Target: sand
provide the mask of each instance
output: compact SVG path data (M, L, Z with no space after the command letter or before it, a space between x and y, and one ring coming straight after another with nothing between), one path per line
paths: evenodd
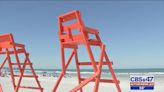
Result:
M156 76L155 77L155 89L152 91L143 91L145 90L139 91L134 91L130 90L129 79L129 75L123 75L118 77L118 79L121 81L120 86L122 90L122 92L164 92L164 75ZM63 78L63 79L60 85L59 86L59 90L58 88L57 92L69 92L69 90L73 88L73 87L77 85L77 78L73 77L71 78ZM57 79L58 78L50 77L39 77L39 79L43 88L44 88L44 92L51 92L51 90L52 90ZM0 82L2 86L4 92L13 92L13 88L12 86L10 77L0 77ZM101 82L99 92L117 92L116 88L114 84L110 84L102 83ZM84 87L84 92L93 92L94 83L89 83L88 85ZM35 85L35 84L32 79L24 79L22 84L25 85ZM20 89L19 92L40 92L36 90L23 89Z

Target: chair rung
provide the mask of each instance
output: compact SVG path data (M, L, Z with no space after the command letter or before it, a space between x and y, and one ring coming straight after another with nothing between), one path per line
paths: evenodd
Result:
M108 83L120 83L120 81L118 80L115 82L113 81L115 80L104 79L100 79L100 82ZM82 78L79 80L83 81L87 79L86 78ZM90 81L93 82L95 82L95 80Z
M23 49L19 49L15 51L18 53L24 53L26 51ZM6 51L1 51L0 54L6 54ZM14 51L10 51L7 53L11 54L14 54Z
M10 63L13 65L18 65L18 63ZM26 63L26 65L32 65L32 63ZM20 65L23 65L25 63L20 63Z
M64 48L73 48L77 49L78 48L77 45L70 45L66 44L68 45L63 45Z
M90 62L79 62L79 65L92 65L92 63ZM103 65L113 64L113 62L108 62L110 63L103 61ZM97 66L99 63L99 62L95 62Z
M21 88L25 88L30 89L43 90L43 88L35 87L22 86L18 87Z
M101 46L102 43L95 39L89 39L89 44L92 45Z
M38 79L38 76L28 75L23 75L23 77L32 78L37 77ZM14 75L14 77L20 77L20 75Z
M85 29L88 33L95 34L99 34L98 30L93 28L87 27L85 27Z

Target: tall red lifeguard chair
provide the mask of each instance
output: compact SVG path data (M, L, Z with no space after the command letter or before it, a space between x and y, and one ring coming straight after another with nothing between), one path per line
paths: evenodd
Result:
M107 83L113 83L116 85L117 91L117 92L121 92L121 90L119 84L119 80L117 80L116 76L112 67L112 63L113 64L109 59L105 50L105 46L102 42L99 36L99 32L96 29L88 27L85 26L83 21L82 20L80 13L78 10L77 10L70 12L61 16L59 16L59 31L58 35L59 35L60 44L62 63L62 71L60 75L52 92L57 92L57 89L62 79L65 74L68 67L73 57L74 56L75 56L76 66L78 78L78 83L80 83L69 92L76 92L78 91L83 92L83 87L90 82L95 82L95 84L93 92L98 92L100 82ZM77 50L79 45L83 45L85 46L89 56L90 60L90 62L79 62L78 57ZM94 74L88 78L82 78L80 72L80 66L92 66L94 71ZM110 72L113 79L101 79L102 66L104 65L107 65L109 69L109 73ZM91 46L96 46L100 47L101 51L99 60L97 61L96 61L92 51ZM73 49L72 50L72 52L67 62L65 60L65 48ZM91 34L95 36L95 38L91 38L90 35ZM78 31L80 33L74 33L74 31ZM105 61L103 60L104 58L105 60Z
M3 62L0 66L0 71L4 66L6 62L8 62L10 73L12 81L12 84L14 88L14 92L19 92L17 91L21 88L24 88L36 90L40 90L40 92L43 92L43 88L42 88L38 79L38 77L35 72L33 68L32 64L29 58L29 53L26 52L25 48L26 47L22 44L15 43L14 39L12 34L3 34L1 35L0 36L0 55L2 56L6 55L6 56ZM29 86L21 86L21 83L23 78L34 78L36 82L37 87ZM32 74L25 74L25 70L27 66L29 66L29 70L31 70ZM16 74L16 73L13 68L16 67L17 67L18 71L19 69L19 74ZM24 54L25 56L24 61L21 57L21 60L19 56L21 54ZM15 62L13 59L15 56ZM16 78L17 76L17 80L16 82ZM23 62L20 61L23 60ZM11 56L12 55L14 56Z

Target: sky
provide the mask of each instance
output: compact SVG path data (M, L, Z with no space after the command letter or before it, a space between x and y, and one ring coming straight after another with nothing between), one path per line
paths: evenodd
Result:
M129 0L121 1L106 0L98 1L63 1L45 1L41 0L29 1L23 1L19 0L11 1L10 0L6 1L1 0L0 3L0 34L8 33L12 33L16 42L25 44L27 50L30 54L30 58L35 68L60 69L61 67L60 48L58 36L58 25L57 21L58 16L73 10L80 10L84 21L87 26L95 28L99 30L102 40L106 46L106 50L110 59L114 63L113 67L117 69L138 68L164 68L164 5L164 1L160 0L156 1L155 0L145 1L127 1ZM79 47L79 59L89 61L88 56L84 47ZM75 63L73 60L69 68L75 68ZM94 48L93 53L97 55L98 51ZM95 56L96 59L99 59L99 56ZM67 56L69 53L67 51Z

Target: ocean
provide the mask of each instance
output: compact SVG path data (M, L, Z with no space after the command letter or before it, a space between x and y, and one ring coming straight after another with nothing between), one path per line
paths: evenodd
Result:
M161 76L160 75L164 76L164 68L148 68L150 69L146 68L148 69L114 69L115 72L117 76L123 76L135 74L140 74L138 75L144 74L157 75ZM38 75L43 76L54 77L58 77L61 72L61 69L35 69L35 71ZM81 74L83 77L87 77L93 74L94 72L93 70L89 69L83 69L81 70ZM66 76L69 77L73 76L77 76L76 69L68 69L66 73ZM102 77L104 77L111 76L108 69L103 69L102 72ZM9 70L10 69L6 68L1 71L4 72L5 70L5 73L10 74ZM26 69L25 73L31 74L30 73L32 72L28 69ZM14 72L19 73L19 70L18 69L14 69Z
M117 76L122 76L137 75L135 74L139 75L143 75L147 74L152 75L164 76L164 68L151 68L149 69L114 69L115 72ZM36 69L36 71L38 71L43 72L47 74L51 74L54 75L52 74L59 75L61 73L61 69ZM82 76L84 77L88 77L92 75L94 72L93 70L89 69L83 69L80 71ZM76 69L68 69L66 73L66 76L77 76L77 74ZM102 77L105 77L103 78L110 76L111 78L111 76L108 69L103 69L102 72Z

